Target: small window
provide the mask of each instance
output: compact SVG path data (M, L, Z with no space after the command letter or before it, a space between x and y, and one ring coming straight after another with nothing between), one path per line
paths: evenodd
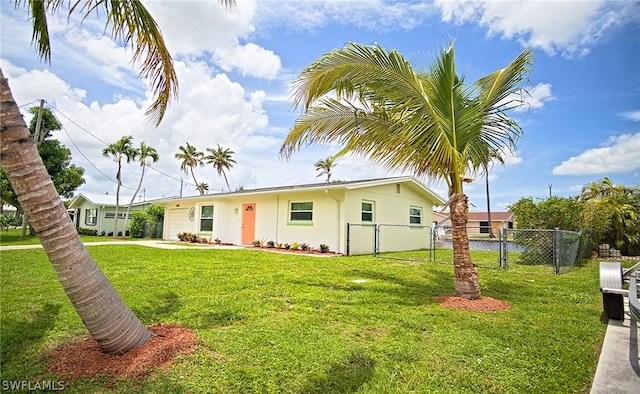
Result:
M201 206L200 223L200 227L199 231L205 232L211 232L213 229L213 205L208 205L206 206Z
M480 228L480 233L483 234L488 234L491 232L489 231L491 226L490 226L488 221L481 221L479 222Z
M313 220L313 202L290 202L290 221L302 221L309 222Z
M374 206L373 202L371 202L363 201L361 205L361 219L362 223L373 223L374 221Z
M105 213L105 219L114 219L115 217L115 212L107 212L109 213ZM126 215L126 212L119 212L118 215L118 219L124 219ZM130 213L128 217L128 219L130 219L132 218L132 214Z
M86 209L85 220L85 224L88 225L96 225L97 223L97 208L93 209Z
M420 225L422 222L421 214L422 212L422 208L418 207L412 207L414 206L410 207L409 218L409 223L412 224Z

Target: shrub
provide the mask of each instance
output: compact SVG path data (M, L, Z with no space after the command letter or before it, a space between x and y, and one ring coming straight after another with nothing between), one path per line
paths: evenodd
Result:
M297 242L293 242L290 246L290 249L293 250L298 250L299 246Z
M255 240L252 242L253 246L257 247L261 247L261 241L259 240Z
M132 219L129 227L131 236L133 238L144 238L144 233L145 225L148 219L148 215L143 211L132 211Z
M268 241L267 243L267 247L270 248L274 248L275 246L275 245L274 241Z
M288 249L287 250L291 248L291 245L287 243L286 243L283 245L284 249Z
M92 229L78 228L77 229L78 234L82 235L97 236L97 230Z
M221 240L220 239L216 237L213 241L214 243L219 244L221 243Z
M320 251L321 253L325 253L329 251L330 249L328 245L324 244L320 244Z
M308 244L304 243L303 243L299 245L300 250L305 251L309 250L310 248Z
M281 249L283 248L283 244L281 243L276 243L275 246L276 248Z

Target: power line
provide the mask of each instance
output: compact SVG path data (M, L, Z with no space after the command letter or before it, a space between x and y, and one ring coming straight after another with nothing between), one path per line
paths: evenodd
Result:
M117 184L118 182L115 180L111 178L104 173L89 160L86 155L82 152L76 143L72 139L64 126L63 125L62 129L65 133L69 139L78 151L92 167L106 178L111 181ZM121 188L122 187L132 190L136 190L136 189L129 187L125 185L121 184Z
M56 108L52 107L54 110L66 119L85 132L104 144L106 146L110 145L104 141L75 122L61 112Z

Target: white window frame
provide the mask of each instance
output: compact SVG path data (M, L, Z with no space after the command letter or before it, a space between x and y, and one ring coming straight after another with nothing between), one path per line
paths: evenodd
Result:
M313 201L289 201L289 206L288 223L313 223ZM310 219L304 219L294 218L293 215L295 213L310 213ZM293 209L295 204L309 204L311 205L310 209Z
M211 233L213 232L214 210L214 205L212 204L210 205L201 205L199 211L199 218L198 231L200 232L207 233ZM210 221L211 225L211 229L209 230L204 230L203 227L203 221ZM211 209L211 216L204 216L204 211L203 213L204 208L208 208L209 206Z
M422 219L422 214L423 210L422 207L416 206L410 206L409 209L409 224L418 226L422 225L423 220ZM417 216L414 212L414 209L415 210L419 211L418 212ZM416 217L418 220L418 222L413 221Z
M373 201L366 200L362 200L361 205L361 223L371 224L375 223L375 202ZM368 204L372 207L370 211L366 211L364 205L364 204ZM365 220L364 218L365 214L367 214L371 216L371 220Z

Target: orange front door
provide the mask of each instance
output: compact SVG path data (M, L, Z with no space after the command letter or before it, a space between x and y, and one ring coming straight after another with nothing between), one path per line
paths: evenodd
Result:
M243 204L242 229L242 244L252 244L255 239L255 221L256 203L250 203L248 204Z

